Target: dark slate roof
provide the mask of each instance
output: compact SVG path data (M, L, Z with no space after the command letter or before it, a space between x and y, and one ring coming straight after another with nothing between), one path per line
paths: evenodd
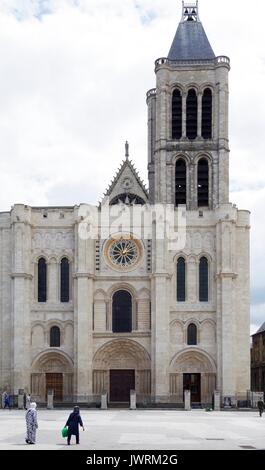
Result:
M215 55L206 34L202 24L200 21L184 21L179 24L178 28L169 53L168 55L168 59L173 60L196 60L214 59Z
M256 334L257 334L261 333L265 331L265 323L264 323L257 332Z

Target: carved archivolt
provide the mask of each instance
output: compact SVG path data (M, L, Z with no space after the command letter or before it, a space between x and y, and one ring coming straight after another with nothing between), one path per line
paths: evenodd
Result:
M199 373L216 373L216 366L215 362L207 352L193 348L182 352L181 352L174 356L170 364L170 373L190 373L194 374Z
M151 365L150 357L148 353L144 347L134 341L123 339L125 340L115 340L108 343L103 346L95 353L93 363L93 369L99 370L100 369L132 369L141 370L150 369Z
M36 358L35 359L32 364L32 372L47 373L51 372L52 373L73 373L73 364L70 358L64 353L57 351L48 351L43 353Z

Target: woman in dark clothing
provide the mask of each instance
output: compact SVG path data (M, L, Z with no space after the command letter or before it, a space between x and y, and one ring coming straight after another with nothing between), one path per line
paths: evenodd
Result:
M72 434L76 436L76 444L79 444L79 425L83 428L83 432L85 430L84 427L80 414L79 407L75 405L73 412L70 414L65 426L66 427L68 427L68 431L67 444L70 445L71 438Z

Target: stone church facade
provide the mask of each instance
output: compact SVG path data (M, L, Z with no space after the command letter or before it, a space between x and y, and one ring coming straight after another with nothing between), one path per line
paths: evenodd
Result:
M182 18L168 56L155 62L156 87L147 93L148 117L148 156L149 190L146 189L129 158L126 145L126 157L106 194L112 206L172 205L176 211L186 206L186 244L181 250L168 250L168 239L157 240L153 232L149 238L137 238L133 232L121 235L120 239L80 237L80 227L83 222L82 207L34 207L18 204L0 215L0 386L15 395L23 388L31 392L37 401L44 403L48 389L54 390L56 400L96 403L106 391L110 402L128 402L130 389L135 389L138 403L168 403L183 404L183 389L190 389L193 403L211 403L214 390L219 390L223 398L229 396L233 402L245 395L250 386L249 323L249 211L239 211L229 200L228 76L231 64L226 56L216 57L208 40L199 17L198 4L184 4Z

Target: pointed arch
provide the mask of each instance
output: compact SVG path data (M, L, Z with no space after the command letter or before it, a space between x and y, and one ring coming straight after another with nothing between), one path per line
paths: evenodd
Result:
M38 302L43 303L47 302L47 263L45 258L41 257L38 261Z
M185 258L181 257L180 257L177 262L177 301L180 302L185 302L186 300L186 262Z
M186 120L186 134L188 139L192 140L196 139L197 135L198 127L198 101L197 94L196 90L193 88L188 91L188 92L186 104L186 113L187 111Z
M67 257L63 257L61 261L60 266L60 299L62 303L68 303L70 299L70 265L69 261Z
M205 256L200 259L199 268L199 298L200 302L208 302L209 300L209 262L208 260Z
M194 346L198 344L198 332L197 327L194 323L190 323L187 329L187 344L190 346Z
M202 137L205 139L212 139L212 91L210 88L206 88L203 93L202 100L202 130L201 128L202 133Z
M198 170L197 174L198 188L198 207L208 207L209 205L209 163L207 158L201 158L198 162Z
M186 162L183 158L179 158L176 162L175 167L175 204L176 206L181 205L186 205L187 201L187 166Z
M113 294L112 301L112 329L114 333L128 333L132 332L132 297L130 293L126 290L118 290Z
M181 139L182 135L182 95L180 90L176 88L173 92L172 97L172 139L177 140Z
M59 327L57 326L52 326L50 330L50 347L60 347L61 345L61 332Z

